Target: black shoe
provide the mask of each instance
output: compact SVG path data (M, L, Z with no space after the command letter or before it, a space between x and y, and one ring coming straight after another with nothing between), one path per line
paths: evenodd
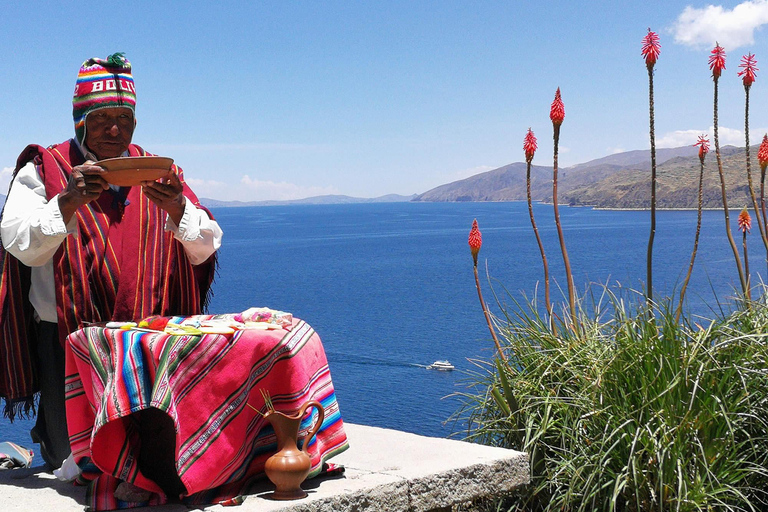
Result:
M51 472L55 469L58 469L61 465L61 461L57 463L55 462L55 458L51 456L46 446L46 442L42 440L42 439L37 429L37 425L30 430L30 435L33 442L39 444L40 448L40 453L45 463L47 472Z

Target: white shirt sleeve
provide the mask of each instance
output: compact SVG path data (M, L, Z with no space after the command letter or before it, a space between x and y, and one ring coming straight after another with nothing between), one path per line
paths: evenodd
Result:
M25 265L32 267L42 266L51 259L68 234L77 234L77 222L75 215L65 226L58 202L58 195L53 197L49 202L46 198L45 188L33 163L30 162L19 171L14 179L6 201L0 226L0 234L5 249Z
M47 202L44 185L33 163L29 163L16 174L7 198L0 227L0 234L5 249L25 265L32 267L42 266L52 259L56 251L68 234L77 235L77 219L75 215L65 226L58 203L58 195ZM208 217L207 213L187 200L182 218L178 227L167 215L165 229L172 232L182 244L192 264L197 265L207 260L221 245L222 231L218 223Z
M165 229L172 232L175 238L181 242L190 261L194 265L199 265L205 261L221 246L222 230L216 221L211 219L205 211L193 205L191 200L187 199L182 217L178 227L169 216L167 216Z

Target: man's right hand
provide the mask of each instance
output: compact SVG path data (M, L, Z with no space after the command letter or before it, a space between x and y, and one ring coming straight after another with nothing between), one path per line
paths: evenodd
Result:
M76 211L79 207L92 201L98 198L103 191L109 189L109 184L102 176L105 171L100 167L87 162L84 164L74 167L69 177L66 187L60 193L58 198L60 211L65 224L69 222Z

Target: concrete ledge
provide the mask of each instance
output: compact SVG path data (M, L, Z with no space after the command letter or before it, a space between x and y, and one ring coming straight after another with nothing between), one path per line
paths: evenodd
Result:
M267 499L273 487L267 480L237 508L210 506L203 510L222 512L237 510L245 512L289 511L296 512L381 511L429 511L508 491L529 482L529 464L527 455L517 451L478 445L459 441L427 437L403 432L346 423L345 427L351 448L331 460L346 467L345 473L342 477L309 479L303 486L310 496L301 500L282 502ZM26 512L30 510L55 510L59 512L82 512L86 489L57 481L52 475L34 469L0 471L0 509L4 512ZM178 504L157 507L132 509L137 511L172 512L188 511L187 507Z

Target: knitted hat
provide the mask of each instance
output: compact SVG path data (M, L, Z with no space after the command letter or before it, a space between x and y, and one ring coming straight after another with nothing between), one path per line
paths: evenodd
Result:
M88 114L98 109L116 107L125 107L131 109L135 114L135 90L130 63L122 53L116 53L104 59L92 58L84 62L79 71L73 99L73 116L77 140L82 144L85 138L85 120Z

